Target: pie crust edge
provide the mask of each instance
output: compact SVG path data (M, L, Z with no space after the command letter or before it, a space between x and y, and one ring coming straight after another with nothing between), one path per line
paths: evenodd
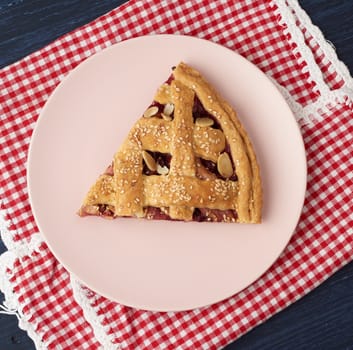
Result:
M238 179L235 183L230 185L231 191L237 191L236 202L233 206L237 213L237 223L260 223L263 203L260 171L252 144L234 109L219 94L198 71L181 61L173 71L174 80L173 87L175 94L179 83L186 86L198 97L206 111L212 115L219 123L230 148L230 153ZM136 130L141 129L141 124L146 122L142 116L135 124L128 136L114 156L113 167L114 176L107 174L102 174L88 192L78 213L80 216L97 215L109 218L120 216L128 216L147 217L142 204L142 195L146 196L144 189L145 182L153 182L157 189L159 179L149 175L145 180L137 173L130 174L129 177L117 175L122 163L128 162L136 166L136 170L142 163L140 139L136 141ZM193 220L189 209L181 204L174 207L175 214L174 218L186 221ZM163 84L156 93L155 98L159 103L167 103L170 98L168 90ZM207 192L206 186L201 197L206 198L212 194ZM128 203L129 208L117 208L122 203ZM104 211L97 207L98 202L104 204ZM116 196L120 198L118 205ZM186 96L191 102L191 96L187 97L187 92ZM109 215L104 215L106 210ZM177 149L174 151L186 151ZM88 207L92 212L87 211Z

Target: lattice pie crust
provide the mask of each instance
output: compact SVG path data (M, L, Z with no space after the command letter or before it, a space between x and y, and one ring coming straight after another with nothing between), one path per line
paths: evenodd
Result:
M116 153L111 166L102 174L88 192L79 211L80 216L93 215L108 218L123 217L191 221L203 221L257 223L261 222L262 198L261 180L254 150L247 134L233 109L214 89L197 70L182 62L175 66L170 77L157 91L152 103L132 128L124 142Z

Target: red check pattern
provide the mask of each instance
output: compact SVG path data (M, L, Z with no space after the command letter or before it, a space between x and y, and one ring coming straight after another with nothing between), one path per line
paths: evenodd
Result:
M75 302L70 284L70 277L68 273L57 261L48 249L44 243L29 256L16 260L12 269L9 273L9 278L14 287L14 293L18 296L18 300L21 305L22 311L29 318L29 322L35 323L36 332L41 335L42 342L46 344L48 349L56 349L60 348L75 349L99 349L100 345L95 338L91 327L88 322L84 319L82 308Z
M12 238L16 245L25 244L38 232L29 204L26 186L26 162L30 138L41 108L58 83L78 64L91 55L117 42L141 35L163 33L192 35L219 43L245 56L289 92L293 99L302 106L310 106L329 91L341 88L347 82L331 62L315 36L301 21L302 14L294 9L288 12L302 37L306 50L310 50L315 66L309 64L303 48L299 47L288 24L274 1L205 1L201 0L181 1L137 1L133 0L89 24L57 40L43 49L0 71L0 120L1 154L0 194ZM322 117L313 124L301 126L308 158L308 188L301 218L290 244L269 271L245 290L230 298L211 306L186 312L164 313L141 311L115 303L83 287L81 291L91 312L95 313L103 331L115 349L192 349L196 348L219 349L240 336L307 293L352 259L353 243L352 191L353 185L353 166L351 158L353 152L352 95L339 99L333 99L334 103L316 110L316 116ZM82 306L75 300L68 272L55 259L43 242L32 254L17 259L8 269L8 276L24 317L33 327L45 346L50 349L99 349L100 345L93 332L97 325L89 323L84 316ZM317 71L325 83L325 89L317 82Z

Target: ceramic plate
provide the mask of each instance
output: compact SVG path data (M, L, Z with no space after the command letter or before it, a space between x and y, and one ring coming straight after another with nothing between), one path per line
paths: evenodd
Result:
M248 61L226 48L204 40L183 36L158 35L142 37L122 42L98 53L81 64L68 75L52 94L41 113L31 141L28 165L28 185L32 209L39 228L57 259L83 283L102 295L128 306L150 310L173 311L190 309L207 305L224 299L238 292L259 278L274 262L288 243L301 213L306 185L306 161L302 138L295 119L281 95L264 74ZM158 86L169 76L172 67L182 60L197 68L236 109L254 145L260 165L263 182L264 196L263 223L258 225L206 223L190 223L129 219L105 220L93 217L79 218L76 213L89 187L111 161L112 157L133 124L150 103Z

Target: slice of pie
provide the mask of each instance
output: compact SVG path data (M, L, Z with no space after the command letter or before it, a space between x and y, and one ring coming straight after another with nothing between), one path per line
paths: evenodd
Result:
M171 76L157 91L153 101L133 127L124 142L116 153L111 164L90 189L79 211L80 216L92 215L106 218L127 217L189 221L256 223L261 222L262 198L261 179L253 147L246 132L238 119L235 111L195 69L182 62L178 66L173 68Z

